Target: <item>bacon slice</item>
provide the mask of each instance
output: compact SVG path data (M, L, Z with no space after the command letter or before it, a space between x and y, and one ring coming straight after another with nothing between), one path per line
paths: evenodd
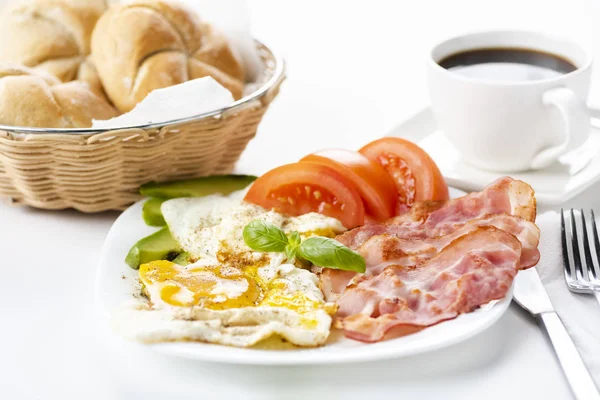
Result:
M416 203L408 213L391 219L383 223L366 225L349 231L335 238L346 246L356 249L372 236L387 233L406 238L419 238L440 236L450 233L470 221L492 215L503 214L512 215L531 222L535 221L536 211L536 204L533 189L524 182L505 177L497 180L482 191L471 193L462 197L445 202L426 202Z
M445 202L416 203L409 212L382 223L362 226L338 236L337 240L361 253L366 260L367 270L365 274L329 269L322 270L320 274L321 287L328 301L336 301L339 306L336 324L344 329L347 336L360 340L375 341L412 332L472 310L478 306L505 296L517 271L535 266L539 260L539 230L534 223L536 210L534 192L526 183L508 178L502 178L491 184L483 191Z
M408 268L394 265L384 268L383 272L373 277L360 280L346 289L336 301L339 307L336 324L343 328L347 337L361 341L372 342L412 333L445 320L454 318L492 300L503 298L511 287L513 279L518 271L521 254L521 244L515 236L494 227L481 227L456 239L439 253L418 268Z
M407 267L413 267L421 264L436 255L454 240L483 226L492 226L512 234L519 239L522 245L522 249L520 261L520 269L525 269L536 265L539 260L539 228L533 223L514 216L501 214L471 221L449 234L442 236L420 238L407 238L399 237L394 234L383 234L372 236L356 249L365 258L367 266L366 276L378 275L389 265L397 265ZM357 274L353 272L330 269L326 269L320 274L321 286L327 301L334 301L352 281Z

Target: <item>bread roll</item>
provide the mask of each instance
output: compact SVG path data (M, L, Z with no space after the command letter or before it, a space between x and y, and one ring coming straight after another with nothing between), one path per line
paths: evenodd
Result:
M78 77L80 67L90 52L90 41L92 32L97 21L107 8L107 0L25 0L6 7L0 15L0 62L15 63L38 69L42 69L54 75L64 82L70 81Z
M93 93L86 83L76 81L67 83L62 83L55 77L49 74L24 67L4 64L0 66L0 124L15 126L49 128L81 128L90 127L93 119L108 119L117 116L117 111L104 100Z
M107 101L108 101L103 87L96 68L92 60L90 55L81 64L78 69L76 77L76 80L81 81L87 83L91 91L95 93L98 96Z
M236 99L241 98L245 79L243 67L224 37L207 24L202 22L195 14L178 3L155 0L136 0L125 4L112 6L99 20L93 33L91 47L92 57L107 95L113 104L122 112L130 111L154 89L163 88L190 80L207 76L211 76L231 92Z

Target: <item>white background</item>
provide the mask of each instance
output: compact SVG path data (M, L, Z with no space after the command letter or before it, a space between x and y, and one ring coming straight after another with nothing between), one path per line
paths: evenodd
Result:
M93 302L94 275L103 240L118 213L86 215L72 211L50 212L1 205L0 214L0 398L11 399L140 399L246 398L267 399L296 398L433 398L564 399L570 396L550 347L535 324L514 305L496 326L466 343L441 351L409 359L334 367L270 368L222 366L183 361L153 354L139 346L117 340L96 318ZM447 36L477 29L512 28L543 30L570 37L595 47L597 57L600 53L600 31L593 28L600 17L600 7L591 7L596 0L527 0L379 1L255 0L249 2L254 34L284 56L288 64L288 80L239 164L239 171L258 174L282 163L292 162L312 151L327 147L356 148L379 136L427 104L424 60L431 45ZM598 187L570 203L591 208Z

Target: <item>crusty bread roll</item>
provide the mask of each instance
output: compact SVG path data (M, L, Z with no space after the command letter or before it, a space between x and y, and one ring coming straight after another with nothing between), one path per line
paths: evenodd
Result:
M97 21L107 8L107 0L28 0L15 3L4 8L0 16L0 62L14 63L37 69L42 69L54 75L64 82L79 78L82 73L80 69L90 52L90 40L92 32Z
M49 128L83 128L92 126L92 119L104 120L117 116L117 111L104 100L94 94L86 83L76 81L67 83L62 83L55 77L47 73L16 65L0 64L0 124L15 126Z
M102 83L111 102L122 112L130 111L153 90L181 83L193 79L210 76L232 92L234 98L239 99L242 95L245 76L243 67L224 37L209 25L201 21L194 13L178 3L155 0L135 0L125 4L114 5L100 18L92 35L91 53Z

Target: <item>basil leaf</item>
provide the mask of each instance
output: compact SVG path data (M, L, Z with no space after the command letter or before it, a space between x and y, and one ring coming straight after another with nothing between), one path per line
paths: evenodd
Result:
M288 244L288 238L282 230L274 225L264 221L259 220L255 220L244 227L243 236L246 245L255 251L266 252L284 252Z
M292 263L295 261L297 250L296 252L297 249L289 245L288 245L285 250L285 253L288 261Z
M358 253L341 244L341 243L326 237L315 236L307 239L301 243L298 249L298 256L310 262L315 265L328 268L352 271L364 273L366 269L366 264L364 258Z
M292 231L288 237L289 244L286 247L285 251L288 261L293 262L295 260L298 249L299 246L301 242L301 238L298 232L294 231L293 233Z
M289 245L295 248L299 246L301 242L301 238L299 233L295 231L292 231L288 237Z

